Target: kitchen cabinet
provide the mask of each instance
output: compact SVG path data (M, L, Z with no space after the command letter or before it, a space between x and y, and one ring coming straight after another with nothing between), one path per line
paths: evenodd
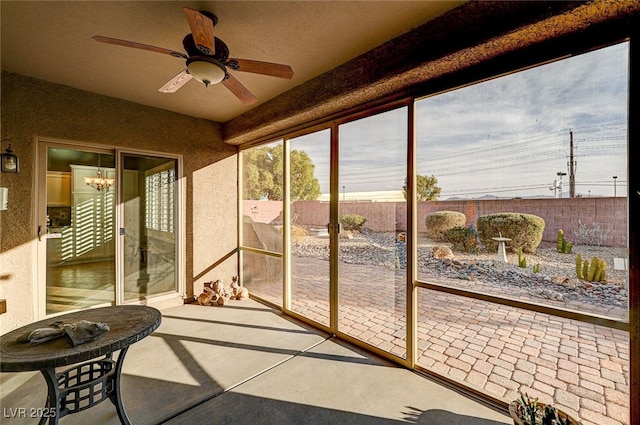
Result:
M51 171L47 173L47 206L71 206L71 173L67 172L59 172Z

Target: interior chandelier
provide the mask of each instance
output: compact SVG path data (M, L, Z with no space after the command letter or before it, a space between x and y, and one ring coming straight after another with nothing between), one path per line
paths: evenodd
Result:
M84 177L84 181L86 185L92 187L98 191L108 191L111 186L113 186L115 179L109 178L104 178L101 168L101 154L99 154L98 163L98 169L95 177Z

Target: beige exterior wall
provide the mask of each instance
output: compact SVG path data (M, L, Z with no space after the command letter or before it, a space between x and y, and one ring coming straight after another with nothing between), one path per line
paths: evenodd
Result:
M229 278L237 273L237 261L235 250L237 243L237 201L236 186L237 148L223 143L220 124L45 82L10 73L2 72L2 138L12 139L14 152L19 156L20 174L0 174L0 187L9 187L9 209L0 212L0 299L7 299L7 313L0 315L0 334L37 319L34 309L36 294L36 201L33 195L36 176L36 138L102 145L109 148L129 148L183 156L183 172L186 206L186 263L184 269L187 297L191 297L201 289L202 281L217 278Z

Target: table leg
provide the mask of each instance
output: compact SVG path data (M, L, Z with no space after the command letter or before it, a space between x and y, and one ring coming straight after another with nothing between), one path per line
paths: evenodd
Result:
M126 347L120 350L115 367L115 372L112 378L110 378L110 388L108 392L109 398L116 408L117 413L120 420L123 425L132 425L126 413L122 399L120 383L121 381L121 373L125 355L129 347Z
M47 384L48 392L46 405L43 411L52 414L44 415L40 418L39 425L43 425L48 422L51 425L57 425L58 423L60 412L60 391L55 371L55 369L43 369L41 372Z

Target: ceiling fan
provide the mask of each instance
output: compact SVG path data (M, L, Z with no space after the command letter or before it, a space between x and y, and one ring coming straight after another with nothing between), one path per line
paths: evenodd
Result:
M159 47L97 35L92 38L99 42L140 49L169 55L186 60L186 68L171 79L158 90L164 93L174 93L193 78L207 86L221 83L235 95L244 104L250 105L257 102L257 98L227 70L231 69L235 71L247 72L288 79L293 78L293 69L287 65L245 59L229 58L229 50L226 44L220 39L214 36L214 28L218 22L217 17L212 13L205 11L198 11L185 6L184 10L191 32L183 38L183 47L188 54Z

